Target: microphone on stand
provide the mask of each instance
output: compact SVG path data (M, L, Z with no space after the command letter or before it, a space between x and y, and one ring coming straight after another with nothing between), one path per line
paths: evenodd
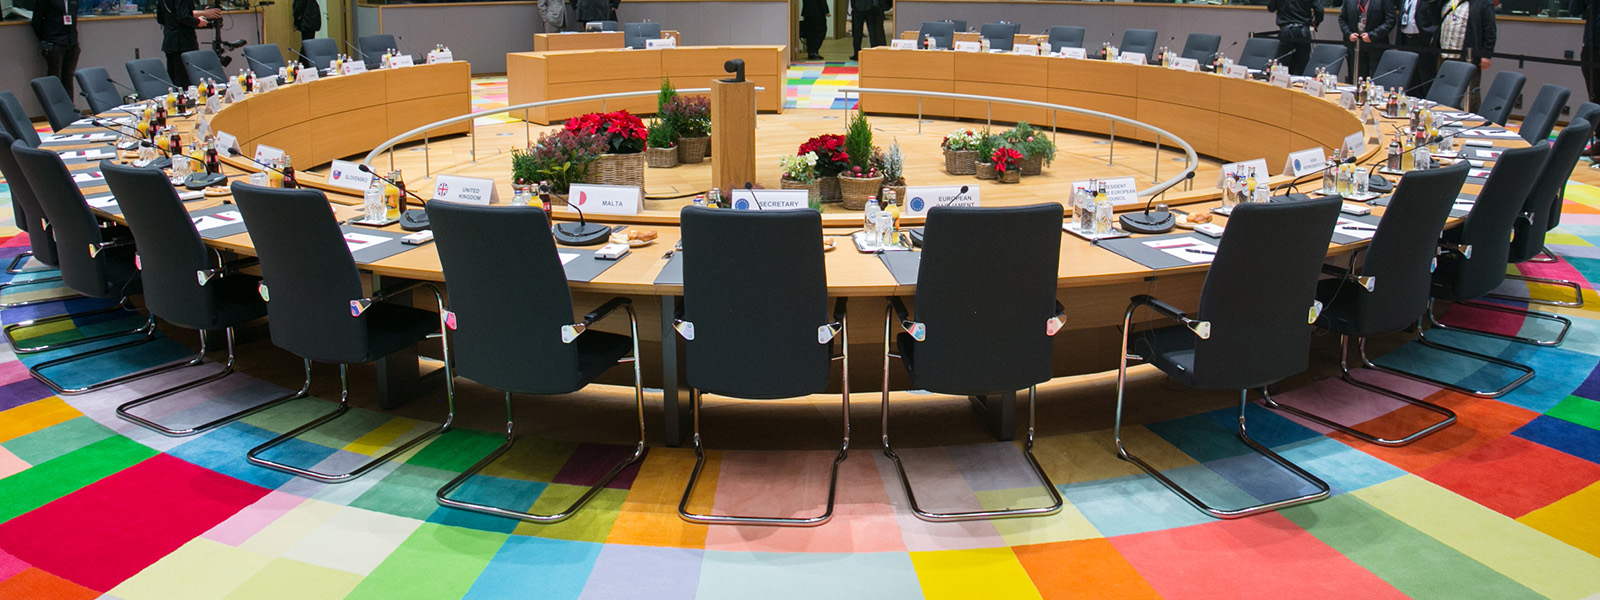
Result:
M1227 46L1213 53L1209 60L1214 61L1219 57L1224 56L1226 50L1230 49L1238 44L1237 40Z
M289 49L296 54L304 63L314 69L318 69L319 73L330 69L327 66L319 67L313 61L298 50L291 48Z
M267 76L276 79L277 77L275 68L252 57L245 53L245 58L252 63L263 67L274 73L274 74Z
M1328 171L1339 167L1344 164L1351 164L1356 162L1356 158L1353 156L1341 160L1337 160L1322 169L1309 173L1293 177L1288 181L1270 190L1269 195L1276 197L1277 192L1287 189L1296 189L1299 183L1303 183L1307 179L1315 176L1319 176Z
M224 151L231 157L242 158L267 170L283 174L281 170L259 161L250 156L244 154L234 147L229 147Z
M358 48L346 40L344 43L347 47L354 51L361 57L364 62L368 60L367 55Z
M127 139L136 143L137 147L152 148L161 154L160 158L154 159L142 166L160 169L168 168L171 164L171 155L168 150L159 146L148 140L142 139L128 134L117 127L114 127L99 119L93 119L89 121L93 126L110 131L120 137Z
M757 210L765 210L758 199L753 187L753 182L747 181L744 187L750 194L751 198L755 205Z
M1403 70L1406 68L1404 67L1397 67L1380 75L1369 77L1370 80L1375 80Z
M1123 229L1131 233L1152 234L1164 233L1171 230L1175 225L1175 218L1165 206L1152 212L1152 206L1157 196L1153 194L1149 199L1142 213L1125 213L1118 218Z
M424 208L405 210L400 217L401 228L410 231L420 231L431 227L431 222ZM377 173L364 163L358 163L358 169L384 182L394 186L408 196L416 200L421 204L426 204L425 200L399 183Z
M145 70L140 70L141 74L155 79L159 82L167 85L170 91L183 91L183 88L181 88L172 83L169 79L151 73Z
M552 234L557 242L572 246L583 246L604 244L608 241L611 229L605 226L597 224L588 224L584 214L579 205L586 197L584 192L579 192L579 197L575 200L569 193L567 206L579 215L579 223L564 222L554 225L552 229ZM541 186L541 195L547 194L547 187Z
M1431 83L1435 81L1440 78L1440 76L1436 76L1428 80L1414 85L1406 88L1404 90L1402 93L1409 96L1412 91L1423 86Z

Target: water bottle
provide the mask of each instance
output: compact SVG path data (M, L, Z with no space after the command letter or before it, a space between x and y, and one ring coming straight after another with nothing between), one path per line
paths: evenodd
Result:
M880 209L876 196L868 196L864 209L864 214L863 229L865 233L865 237L869 245L881 243L875 225L876 216Z

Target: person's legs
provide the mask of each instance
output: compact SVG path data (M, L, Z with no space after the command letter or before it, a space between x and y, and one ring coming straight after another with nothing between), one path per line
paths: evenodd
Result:
M1293 52L1288 59L1289 72L1293 74L1302 73L1309 59L1310 49L1308 33L1306 27L1298 25L1288 25L1280 28L1280 42L1289 45Z
M191 83L188 79L187 73L181 59L181 52L166 52L166 63L168 78L172 84L180 88L187 88Z
M871 43L872 47L887 46L884 24L885 16L882 9L874 9L870 14L869 28Z
M853 51L854 50L851 60L857 60L861 46L865 26L866 16L863 11L852 11L851 19L852 23Z
M61 69L57 76L61 81L67 92L70 98L74 95L74 77L81 51L81 47L75 44L67 47L62 60Z
M1600 70L1593 67L1584 67L1582 70L1585 80L1589 101L1600 103ZM1596 62L1600 47L1591 44L1583 46L1580 55L1582 60L1586 62Z

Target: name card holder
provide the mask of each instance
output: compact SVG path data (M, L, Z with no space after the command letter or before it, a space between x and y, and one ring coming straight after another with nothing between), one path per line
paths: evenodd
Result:
M1224 73L1226 77L1236 79L1245 79L1249 77L1248 69L1242 65L1235 64L1227 66Z
M1343 141L1342 146L1347 156L1356 156L1366 151L1366 139L1363 131L1358 131L1345 137Z
M970 42L958 41L954 43L954 50L958 52L965 52L974 53L981 52L981 44L978 42Z
M443 51L434 51L429 53L426 58L427 64L440 64L453 62L453 53L448 50Z
M1288 88L1290 84L1290 77L1287 72L1281 71L1276 71L1271 74L1269 80L1270 84L1276 87L1284 88Z
M917 49L917 40L900 39L891 40L891 48L898 50L913 50Z
M649 39L645 40L645 45L646 49L665 49L676 48L677 39L670 37L664 37L657 39Z
M797 210L809 208L809 194L807 190L763 190L734 189L730 195L733 210Z
M1180 57L1173 60L1171 64L1171 68L1177 70L1191 72L1199 72L1199 64L1197 60L1192 58L1184 58Z
M1076 48L1070 47L1065 47L1060 49L1059 54L1062 57L1082 60L1087 59L1087 53L1085 49L1080 47Z
M439 175L435 182L433 201L442 201L473 205L488 205L498 201L497 188L493 179L474 178L448 175Z
M222 131L216 131L216 139L217 147L226 154L228 149L239 150L239 145L236 136Z
M298 83L304 83L314 81L320 78L320 74L318 70L314 68L305 68L297 72L296 81Z
M1346 110L1350 110L1354 109L1356 103L1355 98L1355 94L1351 91L1343 91L1340 95L1339 105Z
M388 64L388 68L397 68L414 66L414 58L410 55L400 55L396 56L391 56Z
M1316 173L1326 168L1326 158L1321 147L1317 147L1291 153L1287 156L1285 166L1282 172L1297 177Z
M254 154L254 157L257 162L269 164L274 160L282 159L286 155L283 150L263 144L257 144Z
M1311 79L1305 83L1304 90L1306 93L1315 97L1320 97L1324 96L1326 91L1323 83L1315 79Z
M327 181L331 186L358 191L364 191L370 186L372 179L371 174L361 171L356 163L342 160L334 160L331 164Z
M1119 54L1117 58L1117 62L1125 64L1143 65L1147 64L1147 58L1145 54L1138 52L1125 52Z
M634 215L638 213L641 194L637 186L625 186L586 184L572 184L569 190L567 212L575 212L574 207L586 214Z
M1040 55L1040 48L1038 45L1028 44L1017 44L1013 46L1012 54L1032 56L1036 56Z
M1099 182L1105 184L1107 197L1111 200L1114 206L1120 206L1140 203L1137 194L1138 189L1135 177L1134 176L1099 180ZM1087 189L1090 181L1074 181L1071 186L1072 189L1081 188Z
M976 185L969 185L966 194L961 193L961 186L908 186L903 200L904 216L924 216L930 208L937 206L969 206L974 207L980 205L980 187Z
M367 72L366 64L362 61L356 60L352 60L343 65L341 74L348 75Z

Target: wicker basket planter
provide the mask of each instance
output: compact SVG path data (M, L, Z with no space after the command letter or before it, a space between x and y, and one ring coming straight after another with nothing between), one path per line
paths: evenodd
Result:
M971 175L975 174L975 164L977 157L977 152L968 150L958 151L944 150L945 163L945 167L948 173L952 175Z
M783 177L780 181L780 189L791 190L807 190L808 194L808 199L813 198L821 198L820 184L818 180L814 180L808 184L800 183Z
M819 177L818 180L819 191L824 203L834 203L842 200L839 178L835 176Z
M632 153L630 154L604 154L591 164L588 173L584 179L585 183L609 185L634 186L640 190L640 207L643 201L645 153Z
M838 179L844 208L851 210L862 210L866 206L866 202L869 196L876 196L880 192L883 176L858 178L841 175Z
M1019 183L1023 174L1018 168L1014 168L1002 173L998 173L997 179L999 183L1009 184L1012 183Z
M665 148L647 148L645 152L645 157L646 165L651 168L672 168L678 166L678 150L676 146Z
M992 180L998 178L998 174L992 163L976 163L976 167L975 174L977 179L984 180Z
M1026 176L1036 176L1042 174L1043 162L1043 156L1038 156L1031 158L1023 158L1020 162L1021 175Z
M692 138L685 137L678 140L678 163L683 164L697 164L702 162L705 157L709 156L710 137Z

